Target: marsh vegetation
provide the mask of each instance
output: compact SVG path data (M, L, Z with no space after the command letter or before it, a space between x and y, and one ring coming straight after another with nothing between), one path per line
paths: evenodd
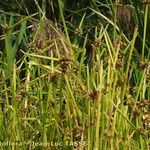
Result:
M43 1L33 0L29 1L13 0L0 1L0 86L0 150L28 150L48 150L108 150L150 150L150 47L150 37L149 26L150 20L149 1L132 0L128 1L96 0L84 1L56 0Z

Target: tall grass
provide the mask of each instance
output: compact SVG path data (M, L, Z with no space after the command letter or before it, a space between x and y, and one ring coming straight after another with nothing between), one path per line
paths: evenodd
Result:
M130 38L120 27L116 17L111 18L98 10L102 5L100 2L92 1L88 3L91 8L82 9L85 5L84 2L77 4L76 7L81 7L82 16L78 18L79 21L75 22L71 20L69 25L66 19L66 11L67 3L60 0L58 1L59 11L59 21L62 22L61 29L58 24L54 23L46 18L46 6L44 2L41 7L37 0L35 3L39 12L32 15L24 16L1 12L1 26L4 33L0 36L2 44L4 42L0 56L0 149L27 150L25 149L45 150L49 149L56 150L60 149L65 150L75 149L84 150L103 150L107 149L116 150L148 150L150 146L149 136L150 120L149 108L150 104L150 67L148 45L146 32L148 25L148 6L145 7L143 23L144 23L142 43L142 51L139 50L135 42L139 40L141 30L141 26L135 26ZM98 25L91 22L89 27L91 32L84 32L88 29L87 21L90 15L103 22ZM111 1L107 1L104 6L108 6L111 15L116 14L115 4ZM69 28L71 24L76 27L74 32ZM87 48L90 43L90 50ZM56 4L51 2L51 6ZM74 14L79 13L74 11Z

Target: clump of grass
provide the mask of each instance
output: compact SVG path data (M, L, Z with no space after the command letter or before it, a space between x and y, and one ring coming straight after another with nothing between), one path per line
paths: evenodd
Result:
M64 15L62 5L62 1L58 1L60 13L60 19L62 19L63 29L46 18L45 13L35 1L39 10L39 18L34 18L34 14L27 17L15 16L3 14L2 19L3 34L0 39L4 41L5 47L0 56L0 105L1 103L0 112L0 145L1 149L67 149L94 150L117 149L121 150L132 149L149 149L149 123L150 89L149 78L150 68L149 57L145 56L145 47L143 46L142 55L136 47L136 40L138 37L140 29L136 26L130 41L120 29L116 20L111 20L96 9L91 8L90 11L106 22L102 25L94 27L94 38L92 41L90 34L84 32L86 13L82 16L74 33L75 35L70 34ZM145 16L145 23L143 35L143 45L145 45L147 17L147 10ZM88 63L85 63L88 58L87 51L87 44L91 43L91 55ZM96 3L93 1L92 5L96 7ZM80 41L81 37L84 40Z

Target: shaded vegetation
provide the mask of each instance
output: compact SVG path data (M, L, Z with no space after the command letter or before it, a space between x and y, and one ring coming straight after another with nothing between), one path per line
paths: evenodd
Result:
M61 149L68 150L73 149L86 150L106 150L110 149L119 150L148 150L150 147L149 135L150 127L150 59L149 23L150 21L149 14L149 2L135 1L123 1L101 0L81 1L60 0L56 1L50 0L28 0L24 1L20 0L8 0L4 1L0 1L0 70L0 149L24 149L46 150L49 149L56 150Z

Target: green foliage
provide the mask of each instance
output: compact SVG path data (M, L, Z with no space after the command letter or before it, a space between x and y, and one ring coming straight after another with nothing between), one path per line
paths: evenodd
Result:
M2 45L0 48L0 149L39 149L57 149L104 150L112 149L124 150L128 149L139 150L148 150L150 145L149 140L150 132L150 67L149 34L148 30L149 22L149 5L145 5L141 6L134 1L123 1L119 3L110 0L102 1L97 0L85 1L64 1L60 0L56 1L51 0L47 1L42 1L35 0L31 1L25 1L23 5L20 1L16 1L15 5L16 9L10 8L6 9L9 3L1 2L0 18L1 28L0 42Z

